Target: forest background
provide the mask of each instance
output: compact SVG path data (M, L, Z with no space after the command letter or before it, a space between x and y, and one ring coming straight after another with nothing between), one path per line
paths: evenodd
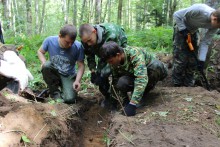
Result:
M17 46L23 45L23 49L19 52L26 58L27 65L29 69L34 76L35 79L30 83L30 87L36 89L40 89L46 86L42 79L42 76L40 70L40 62L37 56L37 51L46 37L54 35L58 35L60 28L65 24L74 24L78 29L81 24L86 23L97 24L107 22L113 23L121 25L125 29L128 39L128 44L131 46L137 46L146 48L152 52L163 52L172 53L172 46L173 18L172 16L175 11L189 6L196 3L206 3L217 9L220 0L144 0L0 0L0 10L1 12L0 17L4 39L7 44L14 44ZM88 81L90 74L87 69L84 75L82 87L85 91L88 86Z

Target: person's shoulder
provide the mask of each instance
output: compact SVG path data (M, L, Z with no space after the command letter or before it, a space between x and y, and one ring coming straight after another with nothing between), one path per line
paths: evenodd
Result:
M199 4L194 4L190 7L193 9L198 10L202 10L213 9L214 11L214 9L207 5L206 4L198 3Z
M76 40L75 41L73 45L76 45L74 46L78 49L82 49L82 43L80 41Z
M141 49L142 48L130 46L126 46L128 47L124 48L124 51L131 55L136 55Z
M48 37L44 40L50 41L54 41L58 39L58 36L50 36Z

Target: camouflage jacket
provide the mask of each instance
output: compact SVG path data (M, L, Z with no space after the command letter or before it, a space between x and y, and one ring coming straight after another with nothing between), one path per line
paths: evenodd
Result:
M131 102L137 104L138 104L141 99L142 98L146 87L148 82L147 66L149 65L154 58L151 54L147 53L147 51L143 49L135 47L126 47L128 48L124 48L125 58L124 64L116 67L117 66L111 66L113 78L113 83L117 83L114 81L118 81L118 79L122 76L130 76L135 78L134 85L135 85L133 93L131 98Z
M94 46L90 47L86 44L83 43L83 44L85 51L86 56L87 54L87 59L88 65L90 70L95 69L96 69L95 55L99 57L100 59L100 49L102 45L106 42L110 41L114 41L114 42L118 43L119 46L124 47L127 45L127 37L125 33L123 28L117 25L109 23L104 23L102 24L94 25L95 30L96 28L97 34L97 44ZM99 65L98 64L99 68L104 68L102 67L106 66L106 62L105 62L102 60L100 60L99 64L103 64L104 65Z

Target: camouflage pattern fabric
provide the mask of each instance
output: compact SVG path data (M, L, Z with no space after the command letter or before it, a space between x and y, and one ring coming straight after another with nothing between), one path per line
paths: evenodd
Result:
M124 47L127 45L127 37L122 27L114 24L108 23L104 23L102 24L94 25L95 30L96 28L97 34L97 43L96 45L91 47L86 44L82 43L84 47L85 51L85 53L87 56L87 60L88 66L90 70L94 70L101 75L102 79L102 82L100 86L99 87L100 92L104 95L106 99L110 99L110 92L109 90L110 86L108 78L111 73L111 70L109 66L105 60L101 59L100 50L102 46L105 42L112 41L116 42L119 46ZM98 64L96 68L96 61L95 57L98 57Z
M193 56L193 52L190 51L187 43L185 38L179 32L177 28L178 27L174 27L174 40L173 45L174 43L173 58L173 62L172 77L172 81L175 86L193 86L194 84L194 73L196 69L197 63L195 57ZM197 54L198 50L197 39L198 41L197 33L195 33L191 35L192 41L193 46L195 50L194 52Z
M112 84L114 88L111 92L114 98L115 94L114 89L115 90L117 94L118 95L123 99L128 96L127 95L126 91L127 92L131 90L133 91L130 102L131 101L133 103L138 104L142 98L144 93L147 89L151 89L155 86L157 82L162 80L167 76L168 70L166 66L160 61L154 58L151 54L147 53L147 51L143 49L135 47L126 47L128 48L124 48L125 60L123 65L117 66L111 66L112 70L113 78ZM116 85L121 85L119 78L127 76L128 77L129 77L134 80L132 82L128 82L128 85L132 88L129 88L125 85L119 87L123 87L124 88L120 88Z
M95 46L89 47L88 45L84 44L83 45L85 49L85 53L87 56L88 65L90 70L95 70L95 69L99 72L105 67L107 63L103 60L100 59L100 49L101 47L105 42L112 41L116 42L119 46L124 47L126 47L127 43L127 37L122 27L114 24L108 23L102 23L104 24L99 24L94 26L94 27L97 31L97 36L98 36L97 40L97 44ZM95 56L99 57L97 69L96 68Z

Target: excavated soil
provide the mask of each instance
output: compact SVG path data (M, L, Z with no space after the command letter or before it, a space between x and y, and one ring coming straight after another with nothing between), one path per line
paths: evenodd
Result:
M89 88L85 91L80 92L77 104L69 105L52 101L46 102L38 102L34 99L30 100L13 94L9 91L5 89L0 92L0 147L6 147L10 146L17 147L23 146L64 147L102 147L106 146L117 147L127 147L131 146L146 147L174 147L178 146L187 147L215 147L220 146L220 107L219 78L218 73L220 69L216 63L219 55L218 51L216 52L210 52L211 56L209 60L210 64L206 71L211 87L212 91L208 91L201 87L172 87L171 78L172 56L165 54L158 55L160 59L169 65L169 75L163 82L159 82L155 88L149 94L145 96L143 106L137 109L137 115L133 117L126 117L119 111L113 113L99 106L103 96L98 92L97 87ZM216 42L213 48L220 49L220 43ZM23 137L27 137L30 142L26 141Z

